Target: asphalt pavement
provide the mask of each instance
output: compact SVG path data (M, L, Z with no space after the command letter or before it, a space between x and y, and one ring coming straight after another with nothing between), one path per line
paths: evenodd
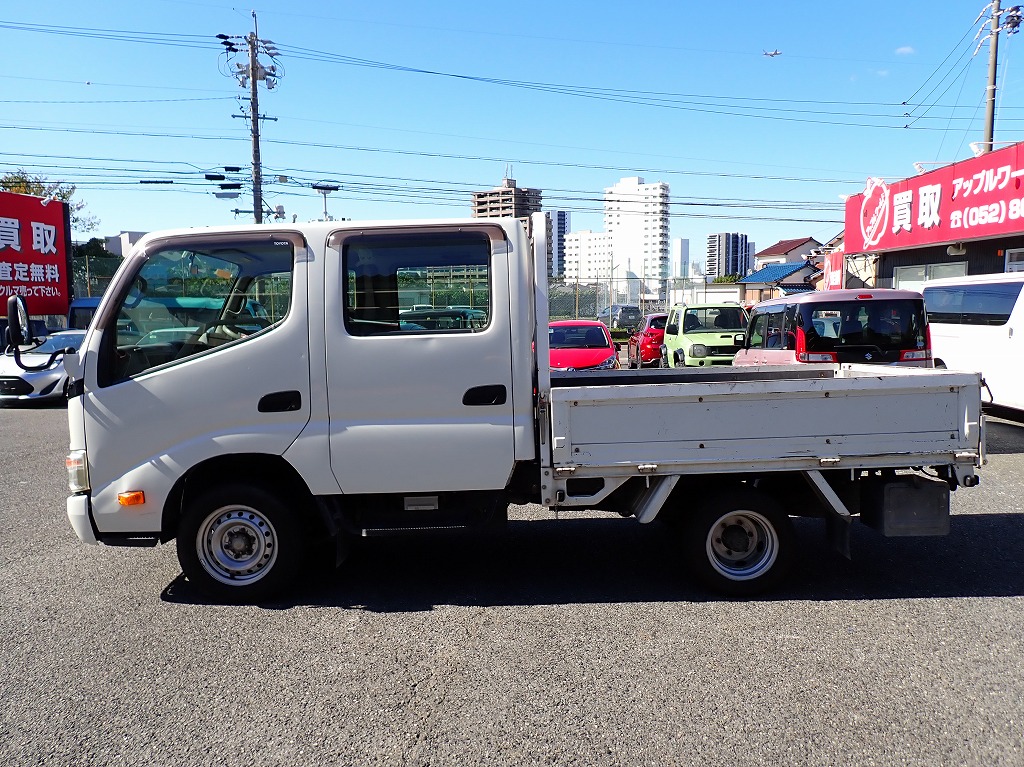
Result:
M597 513L556 518L539 507L516 507L506 535L374 540L337 572L321 577L286 602L242 607L207 603L183 580L172 545L142 550L80 545L64 516L66 427L62 408L2 408L0 416L0 763L4 765L602 765L1023 765L1024 757L1024 426L994 420L988 424L989 459L979 488L954 492L952 535L937 539L885 539L860 524L854 527L852 563L828 552L818 522L800 522L801 556L790 584L778 593L753 601L722 600L688 581L665 529Z

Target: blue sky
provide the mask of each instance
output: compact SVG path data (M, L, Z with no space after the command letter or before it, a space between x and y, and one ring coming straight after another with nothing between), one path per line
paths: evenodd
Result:
M945 163L971 156L970 142L982 140L988 44L973 57L983 2L954 0L924 5L864 0L856 5L783 1L736 5L655 0L643 3L576 2L507 4L453 1L292 2L248 7L213 1L8 3L0 13L0 35L6 65L0 77L0 174L17 168L74 184L100 224L94 235L253 220L232 210L252 210L251 197L217 199L203 172L252 162L248 124L235 116L246 93L229 75L216 34L246 35L257 13L260 37L276 44L283 75L274 91L260 90L260 113L278 119L262 123L266 202L303 221L321 217L325 200L310 185L324 180L342 187L326 199L331 216L380 219L468 216L470 191L499 185L508 167L520 186L541 188L546 208L572 210L574 229L601 229L600 195L621 177L637 175L671 185L671 238L687 237L698 254L709 232L744 232L762 249L781 239L812 236L824 242L842 230L841 195L860 192L868 175L898 179L914 175L913 162ZM1023 36L1001 36L996 142L1022 139L1024 91L1017 63ZM140 180L175 179L174 185L141 185Z

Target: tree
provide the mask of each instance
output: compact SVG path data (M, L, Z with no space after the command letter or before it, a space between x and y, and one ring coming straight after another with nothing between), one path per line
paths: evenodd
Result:
M729 275L724 275L713 278L713 283L735 283L742 277L738 274L731 274Z
M102 240L98 238L92 238L86 243L72 245L72 275L75 297L97 296L103 293L123 258L107 251Z
M97 228L99 221L97 217L85 213L86 202L72 200L76 192L76 186L59 181L51 181L40 176L33 176L23 169L19 169L0 177L0 190L16 193L54 199L69 204L71 226L75 231L85 232Z

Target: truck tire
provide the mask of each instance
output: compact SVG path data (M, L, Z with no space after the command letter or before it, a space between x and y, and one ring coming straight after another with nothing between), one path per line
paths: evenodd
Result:
M683 525L683 545L686 551L688 564L696 577L709 588L729 596L747 596L765 591L777 585L786 574L791 563L795 540L791 520L772 499L754 490L745 488L724 493L706 501Z
M279 497L257 486L231 484L214 488L194 498L184 509L177 535L177 551L179 562L187 579L201 591L213 598L229 602L250 602L262 600L281 592L292 582L304 555L304 536L299 513L285 505Z

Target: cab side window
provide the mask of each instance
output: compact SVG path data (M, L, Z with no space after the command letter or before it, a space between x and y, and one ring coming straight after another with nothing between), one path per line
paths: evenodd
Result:
M116 308L105 326L97 371L99 386L109 386L145 373L154 368L177 363L224 346L247 341L283 319L290 307L295 246L289 241L271 241L263 236L257 240L196 242L188 247L154 251L143 261L128 290L118 297Z

